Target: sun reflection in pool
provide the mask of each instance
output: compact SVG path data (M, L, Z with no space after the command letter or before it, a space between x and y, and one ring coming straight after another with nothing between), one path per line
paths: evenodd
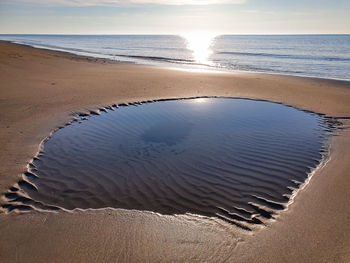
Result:
M215 35L207 33L190 33L192 34L187 34L183 35L186 41L187 49L191 50L193 53L193 58L197 63L204 64L210 64L209 59L209 58L212 53L211 46L215 37Z
M197 98L193 100L193 102L198 103L204 103L208 101L208 99L206 98Z

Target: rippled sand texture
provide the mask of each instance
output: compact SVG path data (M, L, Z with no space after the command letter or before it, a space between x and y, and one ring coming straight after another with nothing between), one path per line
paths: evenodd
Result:
M43 152L34 160L26 176L30 184L23 181L18 184L30 198L20 197L13 188L13 192L5 195L11 201L7 208L11 209L12 204L22 203L23 208L32 206L70 209L79 208L97 208L110 207L153 211L165 214L178 214L191 213L208 216L215 216L248 230L251 224L262 224L264 220L272 218L277 211L284 209L294 189L304 182L311 170L319 164L325 150L325 138L330 131L330 126L322 116L273 103L239 99L207 98L148 103L137 106L119 107L98 116L82 117L71 125L57 131L44 145Z

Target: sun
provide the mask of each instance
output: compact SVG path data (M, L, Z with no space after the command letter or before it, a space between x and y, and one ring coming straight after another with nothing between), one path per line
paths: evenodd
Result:
M189 33L182 35L186 41L187 49L191 50L192 52L193 58L196 63L203 64L210 64L209 58L212 53L211 47L213 43L215 36L214 34L206 33L200 32L202 33Z

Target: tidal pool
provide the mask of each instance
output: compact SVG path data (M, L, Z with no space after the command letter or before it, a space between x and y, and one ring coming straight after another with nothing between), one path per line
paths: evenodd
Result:
M52 137L45 142L42 152L33 161L25 176L26 180L19 182L20 191L13 187L13 192L6 195L9 201L7 209L19 204L23 206L73 209L78 208L101 208L108 207L154 211L163 214L180 214L189 213L217 217L248 229L248 224L259 224L272 217L279 210L284 209L293 191L304 183L312 169L318 166L323 157L326 147L326 137L332 131L331 126L326 119L319 115L274 103L241 99L219 98L191 99L163 101L133 106L119 107L97 116L92 115L87 118L80 116L78 121L55 132ZM19 195L22 190L27 197Z

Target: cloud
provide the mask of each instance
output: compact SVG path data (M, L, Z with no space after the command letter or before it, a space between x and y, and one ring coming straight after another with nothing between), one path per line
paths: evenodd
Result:
M130 2L135 3L147 3L165 5L201 5L220 4L241 4L245 3L246 0L130 0Z
M225 4L242 4L246 2L246 0L15 0L11 3L29 3L47 5L53 5L58 6L56 5L71 6L109 6L140 4L146 4L169 5L202 5Z

